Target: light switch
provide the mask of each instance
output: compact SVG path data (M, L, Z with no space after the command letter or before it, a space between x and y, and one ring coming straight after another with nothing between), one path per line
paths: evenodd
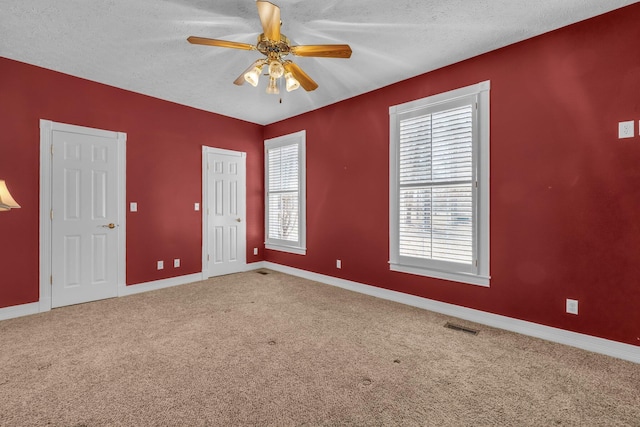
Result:
M195 211L199 211L200 209L200 205L199 203L195 203L194 205L194 209Z
M137 203L135 202L131 202L130 205L130 212L137 212Z

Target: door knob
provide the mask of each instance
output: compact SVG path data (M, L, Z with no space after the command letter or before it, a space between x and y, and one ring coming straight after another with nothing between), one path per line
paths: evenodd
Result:
M237 222L241 222L241 218L237 218L236 220Z
M107 228L112 229L116 227L117 226L113 223L111 223L107 225L102 225L103 228Z

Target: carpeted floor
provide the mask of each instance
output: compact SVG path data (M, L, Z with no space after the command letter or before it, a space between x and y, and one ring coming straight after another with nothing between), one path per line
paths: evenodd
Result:
M46 313L0 322L0 426L294 426L396 426L640 426L640 365L467 322L275 272L265 275L249 272L137 295L56 309ZM447 321L480 330L476 336L443 327Z

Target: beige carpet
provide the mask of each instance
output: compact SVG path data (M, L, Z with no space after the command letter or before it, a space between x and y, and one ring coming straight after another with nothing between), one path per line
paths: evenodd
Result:
M47 313L0 322L0 426L230 426L237 425L274 426L366 426L389 425L416 426L626 426L640 426L640 365L462 321L275 272L265 275L249 272L147 293L57 309ZM477 336L443 327L447 321L481 330Z

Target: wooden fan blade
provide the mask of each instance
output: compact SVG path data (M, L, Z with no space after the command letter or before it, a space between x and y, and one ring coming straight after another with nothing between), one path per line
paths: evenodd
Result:
M256 2L260 19L263 29L264 35L269 39L276 42L280 41L280 30L281 24L279 7L267 1L262 1L260 0Z
M240 86L240 85L244 84L245 80L244 75L255 67L264 63L264 59L258 59L239 75L239 76L233 83Z
M246 50L254 50L256 46L248 44L230 41L213 39L193 36L189 36L187 41L193 44L205 45L222 47Z
M291 49L291 53L297 56L310 57L322 57L345 58L350 58L352 51L349 45L343 44L338 44L336 45L314 45L292 46Z
M296 64L292 62L288 61L283 64L286 71L291 73L294 77L306 91L312 91L318 88L318 84L314 81Z

